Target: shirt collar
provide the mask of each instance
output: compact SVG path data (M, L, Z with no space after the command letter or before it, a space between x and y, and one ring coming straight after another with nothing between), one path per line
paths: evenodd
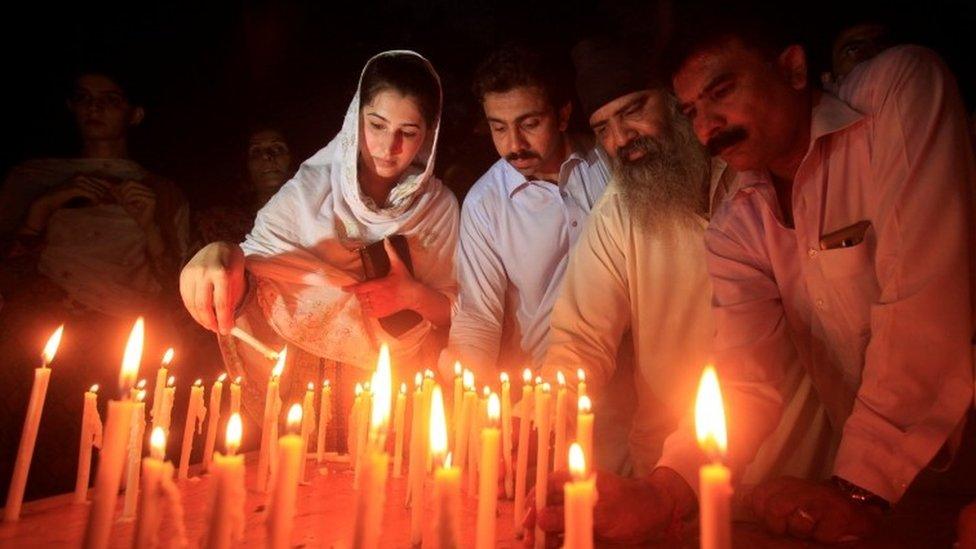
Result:
M855 124L864 118L863 114L857 111L846 103L832 94L824 92L819 94L819 101L813 106L811 124L811 146L818 139L827 135L841 131Z
M568 136L572 150L560 167L561 179L558 184L558 188L564 188L573 170L578 163L582 162L589 166L599 161L599 156L593 148L587 149L584 143L572 136ZM504 179L509 198L513 198L518 192L539 181L535 179L529 179L516 170L508 161L504 161L506 171Z

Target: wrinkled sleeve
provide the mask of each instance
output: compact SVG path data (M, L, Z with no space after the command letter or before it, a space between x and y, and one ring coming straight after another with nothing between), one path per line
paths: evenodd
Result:
M867 348L861 385L850 418L845 422L834 473L891 501L897 501L921 469L927 465L959 423L972 399L973 386L971 337L973 329L971 315L972 186L976 180L971 146L966 125L967 116L950 72L934 54L922 48L908 47L889 52L885 63L874 66L865 74L879 91L869 98L866 109L873 113L872 175L880 206L873 222L877 237L875 268L881 296L870 308L871 338Z

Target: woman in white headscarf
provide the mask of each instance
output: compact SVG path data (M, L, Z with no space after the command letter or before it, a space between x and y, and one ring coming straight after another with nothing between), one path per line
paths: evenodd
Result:
M341 387L338 413L351 390L352 380L366 379L374 367L380 342L389 343L398 380L411 379L415 370L434 364L442 331L450 322L450 305L457 291L452 260L457 237L458 207L455 196L432 175L441 106L441 90L438 76L428 61L412 51L390 51L377 55L367 63L339 134L325 147L301 165L296 175L259 211L253 229L241 245L223 242L207 245L187 264L181 275L181 293L187 309L202 326L224 335L236 324L269 344L289 346L289 361L283 381L293 392L324 375ZM245 407L254 418L263 399L263 388L272 365L256 353L222 336L224 356L231 374L246 377ZM388 276L366 282L360 248L393 235L403 235L408 246L412 273L386 240L383 245L391 264ZM390 330L383 318L407 310L416 313L405 329Z

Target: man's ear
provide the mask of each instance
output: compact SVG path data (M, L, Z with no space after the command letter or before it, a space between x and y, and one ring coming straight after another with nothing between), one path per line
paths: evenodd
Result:
M568 129L569 122L572 111L572 101L567 101L558 111L559 131L563 132Z
M794 43L781 52L777 59L777 65L781 73L792 88L799 91L805 89L808 84L808 71L806 55L803 47Z
M145 111L143 107L136 107L132 109L129 121L129 126L138 126L143 120L145 116Z

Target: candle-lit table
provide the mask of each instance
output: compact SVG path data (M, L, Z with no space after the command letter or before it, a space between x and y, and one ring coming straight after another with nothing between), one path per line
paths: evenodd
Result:
M328 473L314 475L309 484L300 486L292 542L294 547L349 547L353 527L354 497L352 472L343 464L330 464ZM72 504L70 494L24 503L22 518L18 523L0 523L0 547L80 547L88 510L87 504ZM957 510L965 501L948 498L937 499L920 497L906 502L886 518L881 536L869 543L846 544L842 547L949 547L953 539ZM389 479L380 547L409 547L410 513L404 506L406 477ZM197 547L205 528L208 501L209 479L204 475L181 482L186 529L191 547ZM263 509L267 496L251 490L256 466L256 455L247 455L248 492L245 509L246 517L245 546L262 548L265 537ZM736 547L760 547L787 548L816 546L765 534L757 525L736 523L733 537ZM503 500L498 504L497 547L522 547L521 542L513 539L512 502ZM476 500L464 496L463 500L461 536L464 547L473 546L475 532ZM116 520L112 533L111 547L130 548L135 523ZM432 539L433 520L425 520L425 539ZM176 534L165 517L163 527L164 534ZM428 491L426 516L431 517L432 498ZM695 547L698 541L690 534L685 545ZM124 502L119 498L119 511ZM315 467L309 461L310 472Z

